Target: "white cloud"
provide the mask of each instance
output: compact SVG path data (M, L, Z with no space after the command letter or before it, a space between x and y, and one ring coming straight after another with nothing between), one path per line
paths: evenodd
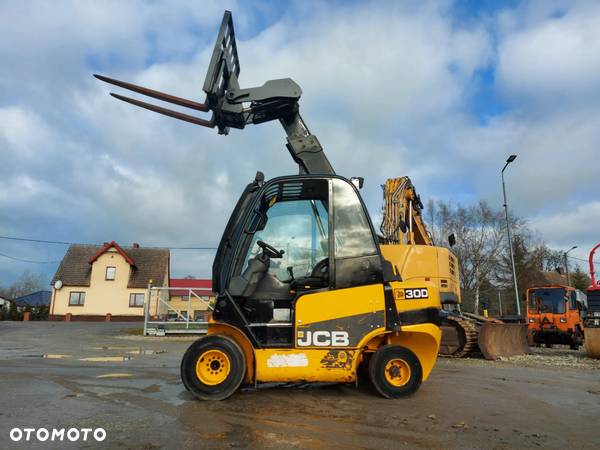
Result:
M551 214L542 214L534 216L531 220L532 226L539 230L547 242L556 249L568 250L575 244L579 247L569 254L585 261L575 261L587 272L587 266L585 262L588 258L590 250L600 242L600 237L598 224L600 223L600 201L593 201L582 204L567 204L561 211Z
M600 5L597 3L576 4L563 15L539 18L530 26L511 30L499 44L497 78L499 85L517 104L522 105L531 100L554 105L560 102L577 101L597 104L599 99L597 87L600 80L600 59L598 53L600 46L600 29L598 25L600 18Z
M456 23L446 2L411 5L369 3L330 5L300 2L278 10L276 5L230 2L236 26L244 87L256 86L271 78L292 77L303 87L302 114L326 150L338 174L366 176L364 195L373 216L379 212L382 182L388 177L410 175L423 198L468 201L482 196L499 205L499 171L506 155L515 152L520 156L509 172L511 204L519 215L536 216L535 226L560 212L561 204L579 206L578 194L596 189L593 157L600 142L600 111L594 98L598 69L589 56L597 51L596 8L582 3L559 18L548 17L553 8L518 8L466 24ZM126 243L182 245L216 245L238 194L260 169L269 177L298 171L284 147L285 135L277 123L252 126L225 136L115 101L107 95L112 88L90 77L93 71L201 101L201 86L223 7L220 2L181 3L157 2L74 3L66 5L4 3L0 8L2 66L0 70L0 175L3 180L0 215L0 229L6 234L101 242L113 239ZM496 93L508 95L508 109L482 125L471 110L475 74L498 63ZM175 275L209 275L211 253L174 252L172 269ZM0 260L0 275L15 268ZM584 231L574 228L564 230L575 238ZM550 100L562 91L566 103ZM500 30L495 43L492 30Z

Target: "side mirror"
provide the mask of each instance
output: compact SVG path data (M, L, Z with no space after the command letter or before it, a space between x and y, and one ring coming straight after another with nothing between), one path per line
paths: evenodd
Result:
M456 238L454 233L453 233L448 236L448 242L450 247L453 247L456 243Z
M259 186L261 186L264 184L265 176L263 172L259 171L257 171L254 182Z
M353 177L352 176L351 181L355 186L358 189L362 189L364 182L364 177Z

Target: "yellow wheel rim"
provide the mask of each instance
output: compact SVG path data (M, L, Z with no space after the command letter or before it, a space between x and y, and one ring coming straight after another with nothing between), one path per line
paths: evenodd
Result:
M230 372L231 368L230 360L226 353L220 350L213 349L206 351L199 356L196 365L196 374L198 378L203 384L213 386L221 383L225 381Z
M407 384L410 378L411 374L411 370L409 364L405 360L401 359L392 359L386 364L384 372L385 378L388 383L395 387L401 387Z

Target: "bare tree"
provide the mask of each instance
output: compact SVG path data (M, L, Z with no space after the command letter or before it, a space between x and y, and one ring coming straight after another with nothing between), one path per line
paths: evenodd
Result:
M494 267L503 249L504 236L503 217L501 210L493 210L486 201L480 201L479 203L466 207L453 205L443 202L438 202L435 206L428 205L428 218L434 217L433 222L438 230L438 236L442 237L452 233L456 235L457 241L456 246L452 248L459 260L461 282L463 293L464 306L470 306L474 312L478 312L480 304L483 285L490 286ZM440 239L440 244L445 244L444 240Z
M16 298L44 289L44 276L41 274L35 274L28 270L25 270L15 282L4 291L5 295L10 299Z

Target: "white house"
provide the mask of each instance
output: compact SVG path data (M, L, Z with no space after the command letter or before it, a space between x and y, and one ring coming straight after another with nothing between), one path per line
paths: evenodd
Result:
M11 306L11 302L8 300L2 297L0 297L0 311L9 311Z

